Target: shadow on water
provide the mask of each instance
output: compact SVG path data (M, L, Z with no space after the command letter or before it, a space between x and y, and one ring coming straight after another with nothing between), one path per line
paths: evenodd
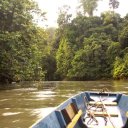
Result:
M73 95L83 91L99 91L104 88L106 88L111 91L115 92L119 92L128 94L128 81L85 81L87 82L79 81L75 82L71 81L65 81L59 82L61 81L57 81L55 82L33 82L19 83L14 86L8 89L11 89L9 90L1 90L0 93L0 127L5 128L15 128L13 127L23 128L28 127L33 124L36 120L41 118L45 116L54 109L58 105Z

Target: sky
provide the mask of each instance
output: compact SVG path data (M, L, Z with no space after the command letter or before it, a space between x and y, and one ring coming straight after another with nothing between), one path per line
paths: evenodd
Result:
M43 11L47 12L46 17L47 20L42 22L39 22L39 25L45 27L57 27L58 9L64 5L68 5L72 8L70 8L70 12L75 15L76 13L76 8L77 8L79 4L78 0L35 0L38 4L40 9ZM118 13L123 17L124 16L128 13L128 0L118 0L120 3L119 8L115 10ZM99 0L98 6L98 10L93 14L96 15L100 16L101 12L103 12L109 10L109 6L108 4L109 0L101 0L100 2Z

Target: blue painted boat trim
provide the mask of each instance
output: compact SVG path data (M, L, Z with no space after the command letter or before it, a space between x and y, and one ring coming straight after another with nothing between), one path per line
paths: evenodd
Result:
M124 125L127 121L128 123L128 119L126 117L126 113L128 110L128 96L124 95L125 94L111 93L113 92L107 93L102 93L102 94L98 92L93 92L89 91L91 92L83 92L72 97L67 100L58 106L55 111L51 112L49 115L44 118L41 119L36 123L32 126L30 127L33 128L66 128L66 123L61 112L62 109L66 108L67 105L73 103L76 107L77 108L82 110L83 111L83 115L82 115L83 117L86 113L86 109L87 107L85 103L84 104L85 100L84 98L86 97L87 101L85 102L90 101L94 101L94 99L92 99L92 95L93 96L97 97L102 95L103 96L115 97L114 103L115 102L117 102L121 112L121 114L123 121ZM80 119L78 124L75 126L79 126L80 127L79 124L82 124L82 119ZM86 126L84 126L80 128L82 128ZM124 126L123 128L125 128Z

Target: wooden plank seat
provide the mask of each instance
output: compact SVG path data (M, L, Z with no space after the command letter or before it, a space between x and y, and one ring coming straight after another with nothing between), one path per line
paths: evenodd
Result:
M78 110L76 106L72 103L68 105L65 109L61 110L61 112L67 125L66 128L74 128L75 124L76 125L80 118L82 114L82 110Z
M113 128L113 126L90 126L87 128ZM122 128L120 127L115 127L118 128Z
M91 101L87 104L92 105L100 105L98 106L105 104L103 105L110 106L117 106L117 102L113 102L105 101L102 102L98 101L99 102L93 101Z
M82 110L79 110L77 114L76 114L72 120L67 126L67 128L74 128L74 127L78 121L82 114Z
M109 116L113 117L118 117L118 114L116 113L109 113L110 114L108 115L109 114L105 112L96 112L98 111L94 112L95 111L91 112L94 116L99 117L103 116L108 117ZM89 114L89 113L88 112L88 114Z

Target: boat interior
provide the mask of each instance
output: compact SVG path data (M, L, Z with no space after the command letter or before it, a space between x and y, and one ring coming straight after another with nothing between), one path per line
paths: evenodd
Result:
M56 111L57 116L62 128L64 127L69 128L128 128L128 116L127 118L128 112L128 97L124 95L115 93L101 92L85 92L78 95L77 95L69 100L70 102L71 103L66 102L62 105L60 105Z
M70 98L66 101L58 106L51 114L37 122L32 128L128 128L128 96L123 94L110 92L101 91L99 92L83 92Z

